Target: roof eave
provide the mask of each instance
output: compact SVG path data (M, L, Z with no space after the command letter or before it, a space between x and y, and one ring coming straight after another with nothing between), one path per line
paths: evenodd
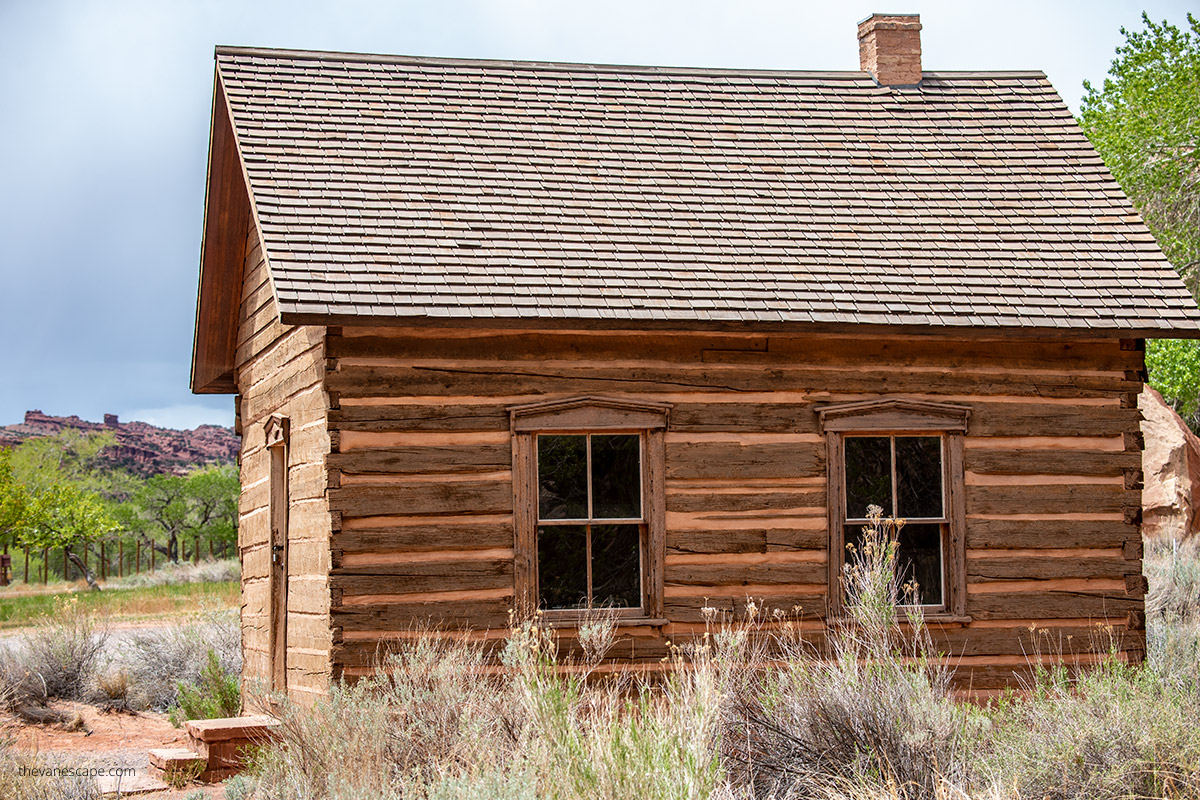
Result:
M1200 339L1200 315L1177 326L1151 325L1102 325L1058 326L1014 325L1010 326L846 323L789 321L677 319L671 320L576 318L418 316L318 313L281 309L281 321L285 324L351 327L355 326L464 329L587 330L663 330L704 332L717 331L760 331L764 333L803 333L875 336L882 335L959 337L977 339L1002 338L1025 339L1146 339L1153 338Z

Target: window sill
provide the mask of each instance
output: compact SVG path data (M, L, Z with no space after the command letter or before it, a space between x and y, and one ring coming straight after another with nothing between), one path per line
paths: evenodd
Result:
M556 617L545 616L541 622L544 627L555 630L561 629L576 628L589 622L600 621L601 617L570 616ZM669 624L669 620L661 618L653 618L641 616L635 616L623 617L619 616L614 619L616 628L639 627L663 627Z

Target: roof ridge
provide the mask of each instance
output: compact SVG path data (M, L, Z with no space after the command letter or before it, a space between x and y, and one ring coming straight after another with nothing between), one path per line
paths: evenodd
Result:
M246 56L296 60L339 61L361 63L444 66L467 66L524 70L615 73L634 73L668 75L736 75L810 77L839 80L859 80L870 79L869 73L859 70L790 70L734 67L696 67L616 64L500 59L464 58L384 54L217 45L214 56ZM924 72L927 77L986 78L1015 77L1045 78L1044 72L1006 70L993 72L975 71L946 71Z

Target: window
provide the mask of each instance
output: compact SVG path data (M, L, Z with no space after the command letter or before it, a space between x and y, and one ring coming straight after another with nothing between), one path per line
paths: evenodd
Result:
M869 506L880 506L884 516L906 520L898 535L898 566L901 582L916 588L915 602L935 614L965 616L964 491L962 465L962 439L970 413L968 407L908 400L884 400L832 405L818 412L827 438L830 553L840 555L829 559L831 613L839 611L842 599L840 579L848 544L861 540Z
M656 618L662 615L662 567L665 531L665 508L663 496L663 438L667 417L667 405L587 397L511 408L514 439L515 544L517 594L524 611L540 607L551 620L573 621L590 608L610 608L623 617Z
M642 595L641 544L644 522L641 491L641 436L634 434L545 434L536 436L538 483L537 569L538 605L545 610L595 607L640 608Z

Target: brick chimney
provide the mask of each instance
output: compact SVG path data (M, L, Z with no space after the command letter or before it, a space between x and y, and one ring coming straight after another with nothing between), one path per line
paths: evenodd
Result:
M918 84L921 78L921 57L920 34L921 26L918 14L875 14L857 24L861 70L871 72L881 86L910 86Z

